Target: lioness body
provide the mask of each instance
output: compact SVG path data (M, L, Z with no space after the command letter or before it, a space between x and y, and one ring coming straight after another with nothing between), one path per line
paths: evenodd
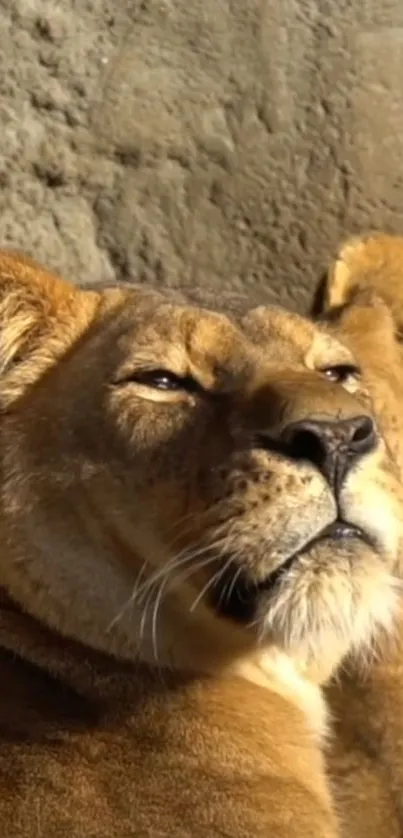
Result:
M301 712L286 699L240 679L194 679L144 668L135 669L55 639L14 613L3 613L0 623L0 640L9 644L14 629L18 652L27 633L24 662L3 650L0 660L5 689L0 700L1 729L0 762L1 775L0 820L7 838L69 835L78 838L173 836L248 836L336 835L321 754ZM49 661L56 670L59 661L60 673L47 674Z
M338 371L353 363L352 354L327 332L286 313L257 310L238 323L146 292L120 289L81 291L17 257L4 254L0 260L1 563L0 643L3 691L0 707L1 826L8 838L120 836L221 836L336 837L339 831L323 761L326 712L320 687L348 653L369 647L379 631L392 629L398 602L394 572L402 541L402 495L394 463L368 409L367 396L352 374L338 380ZM309 434L310 454L299 448Z

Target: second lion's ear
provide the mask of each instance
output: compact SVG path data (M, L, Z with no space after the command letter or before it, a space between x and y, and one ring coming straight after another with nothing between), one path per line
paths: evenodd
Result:
M374 233L347 240L342 246L329 270L324 289L322 307L319 319L326 323L329 330L350 348L359 363L366 371L379 377L385 374L385 367L395 370L402 366L401 351L401 338L403 327L403 238Z
M333 310L356 302L361 297L369 305L372 296L375 306L380 298L392 312L397 332L403 331L403 237L377 233L371 233L351 238L342 245L328 273L324 294L324 311Z

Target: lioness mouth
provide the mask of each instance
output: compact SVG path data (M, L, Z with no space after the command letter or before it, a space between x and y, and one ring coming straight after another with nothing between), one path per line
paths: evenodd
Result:
M227 562L226 570L219 579L212 594L214 607L218 613L238 622L247 623L254 619L258 595L263 592L272 593L284 576L298 560L300 556L316 545L326 541L338 541L350 539L357 539L373 547L373 545L368 535L361 529L340 519L336 519L316 536L293 554L263 580L259 582L252 580L244 570L240 571L238 567Z

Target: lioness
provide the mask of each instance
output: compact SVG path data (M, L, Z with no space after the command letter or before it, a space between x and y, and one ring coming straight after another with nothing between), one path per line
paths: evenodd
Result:
M394 461L380 435L353 355L325 330L286 312L256 310L238 321L139 289L81 290L17 256L3 253L0 260L1 578L0 632L2 680L0 707L0 822L6 838L67 835L77 838L124 836L336 837L339 833L320 750L327 717L318 682L327 678L349 651L369 647L376 632L390 630L398 604L394 571L402 542L403 508Z
M399 838L403 833L403 613L397 623L397 636L392 636L392 642L382 645L370 666L362 667L360 661L350 660L347 671L329 689L328 694L337 727L330 763L336 797L343 810L343 835L359 838ZM351 239L344 244L330 270L325 292L324 310L328 328L348 345L362 367L383 434L403 480L403 351L402 340L403 318L403 238L374 233ZM403 577L403 556L399 553L398 574Z

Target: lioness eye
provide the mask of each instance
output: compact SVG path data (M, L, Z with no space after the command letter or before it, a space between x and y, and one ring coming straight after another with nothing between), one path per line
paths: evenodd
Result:
M334 365L326 368L322 368L321 372L323 373L328 380L339 383L343 383L351 377L359 377L361 373L360 368L353 364L342 364L338 365Z
M190 376L179 376L167 370L161 369L156 370L140 371L132 375L129 380L141 384L145 386L163 391L185 391L191 393L200 393L202 388L195 379Z

